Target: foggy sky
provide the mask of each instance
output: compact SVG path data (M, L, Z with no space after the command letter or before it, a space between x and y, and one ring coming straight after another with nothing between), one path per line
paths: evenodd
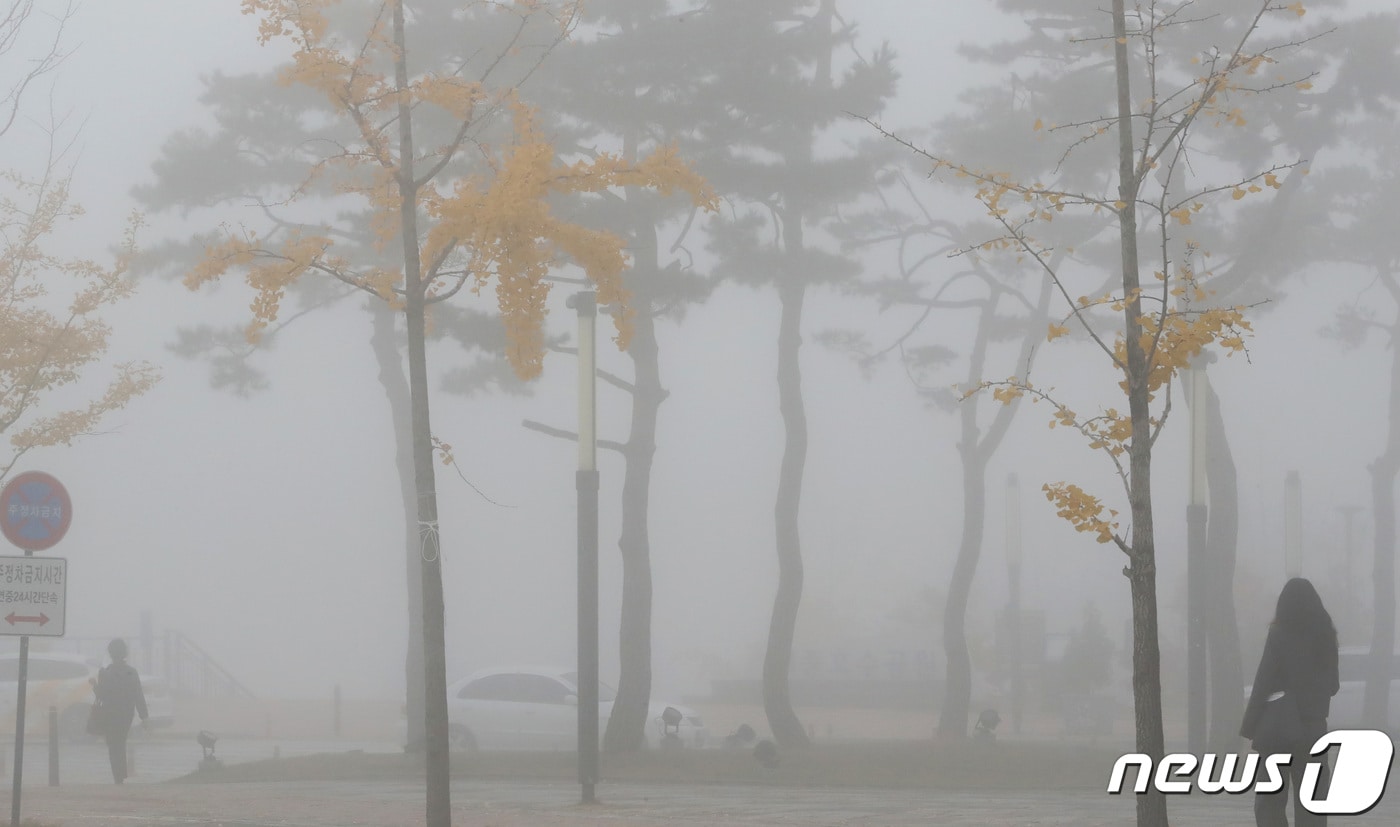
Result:
M162 366L164 382L74 448L35 453L20 466L56 474L73 496L75 516L67 539L49 554L69 558L68 629L75 635L135 634L141 611L191 637L260 695L318 697L339 683L350 696L394 698L401 691L405 628L401 514L388 411L369 347L370 322L357 301L298 321L261 360L271 389L244 400L209 388L207 366L167 352L176 326L246 320L248 296L232 283L199 293L151 279L112 319L116 359L145 358ZM776 578L771 514L782 440L775 381L776 296L730 286L659 332L663 381L672 394L661 410L651 510L656 693L703 693L708 678L757 677ZM926 589L943 592L956 549L962 511L954 416L923 408L901 371L888 364L867 381L847 359L816 344L815 333L835 325L861 327L878 341L910 318L820 292L809 299L803 367L810 440L802 513L806 582L796 650L924 649L943 659L937 633L906 618L942 612L926 603ZM436 466L447 607L448 679L497 663L572 663L574 656L574 447L519 427L523 417L574 428L575 364L552 354L532 396L462 399L434 390L433 423L473 483L506 508L483 501L449 468ZM1271 597L1282 582L1282 480L1291 468L1303 475L1305 572L1336 602L1323 557L1341 550L1340 506L1369 504L1367 465L1384 446L1387 354L1376 342L1350 353L1316 335L1338 305L1365 286L1360 275L1332 270L1288 283L1287 295L1258 315L1249 353L1213 368L1240 472L1242 588ZM82 7L69 40L78 50L58 74L56 96L84 120L75 194L90 214L64 239L76 252L104 256L164 140L178 128L209 122L198 101L201 73L265 68L278 52L256 47L254 22L231 1L125 0ZM1047 609L1050 631L1066 632L1092 599L1119 638L1128 603L1122 555L1059 521L1038 490L1042 482L1074 480L1126 508L1108 468L1067 432L1047 429L1044 409L1026 405L989 470L987 531L970 615L974 647L1005 600L1004 480L1019 474L1028 605ZM891 40L903 75L896 103L883 119L894 127L925 125L945 111L972 78L954 46L993 38L993 11L956 4L870 0L853 9L867 43ZM1154 480L1164 635L1180 634L1186 480L1184 405L1157 446ZM603 678L614 681L620 564L616 551L621 461L600 452ZM1076 370L1108 370L1082 345L1067 344L1042 357L1040 383L1074 390ZM626 436L627 402L600 386L600 438ZM144 235L155 240L199 229L159 215ZM1263 632L1258 604L1240 604L1245 639ZM601 368L627 375L627 357L601 345ZM1369 516L1358 518L1358 564L1368 564ZM569 330L564 291L555 291L551 325ZM430 370L440 376L457 354L430 349ZM1015 372L1003 353L994 378Z

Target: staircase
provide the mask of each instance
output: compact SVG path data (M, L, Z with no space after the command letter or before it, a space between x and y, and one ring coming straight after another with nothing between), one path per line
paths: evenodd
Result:
M123 636L130 648L129 662L144 675L159 675L165 679L172 694L178 696L212 699L221 698L257 699L254 694L206 651L183 633L172 629L157 634L147 627L138 636ZM112 637L66 635L61 638L44 639L50 650L72 651L101 662L107 662L106 648Z

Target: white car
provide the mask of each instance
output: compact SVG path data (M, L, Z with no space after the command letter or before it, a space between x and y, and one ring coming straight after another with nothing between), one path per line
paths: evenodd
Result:
M453 750L519 750L574 751L577 747L578 705L577 675L573 670L542 667L512 667L481 670L448 686L449 742ZM669 730L684 747L704 747L707 735L702 719L694 710L675 704L650 704L645 736L649 747L660 748L668 733L663 715L669 706L679 713L680 722ZM600 735L605 731L615 693L609 686L599 683ZM676 739L665 740L669 747Z
M31 651L28 656L26 675L26 704L25 727L27 738L44 737L47 733L47 717L50 706L58 709L59 732L68 738L83 736L93 695L92 684L98 673L98 664L76 654ZM0 731L13 736L15 723L15 709L18 697L19 653L0 653Z

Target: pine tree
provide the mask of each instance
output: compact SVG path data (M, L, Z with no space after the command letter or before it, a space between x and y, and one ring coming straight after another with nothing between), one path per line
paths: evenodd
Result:
M701 29L700 42L726 42L728 59L713 67L704 97L720 104L703 108L695 155L700 171L721 195L743 206L733 219L711 222L711 249L719 256L718 274L746 285L771 287L780 299L781 317L777 334L779 407L786 432L775 507L775 536L779 575L763 669L764 706L772 732L781 745L805 746L809 739L791 704L789 681L793 639L804 579L799 525L801 497L808 438L800 359L803 307L809 288L853 276L859 267L851 260L823 248L821 229L839 207L869 193L881 155L868 148L831 154L818 151L818 143L849 122L848 113L875 116L894 91L893 53L882 47L866 58L855 48L855 26L837 15L835 0L778 0L761 4L737 0L715 0L688 17L686 25Z

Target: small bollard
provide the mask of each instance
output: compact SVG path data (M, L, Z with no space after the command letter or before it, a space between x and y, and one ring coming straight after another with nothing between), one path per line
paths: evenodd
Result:
M48 707L49 744L48 767L49 774L48 781L49 786L54 787L59 786L59 718L56 706Z

